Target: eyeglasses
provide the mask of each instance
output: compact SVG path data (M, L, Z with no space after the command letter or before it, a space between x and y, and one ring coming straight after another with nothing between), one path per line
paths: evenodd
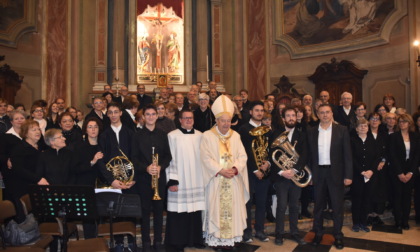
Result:
M34 110L34 112L39 113L39 112L43 112L43 110L41 109L36 109L38 110Z
M360 108L356 109L356 111L363 111L367 110L363 108Z
M400 120L399 123L410 123L408 121L404 120Z
M115 111L111 111L111 110L107 112L108 115L112 115L115 114L116 115L121 113L121 112L117 110Z
M57 137L52 138L55 140L56 139L64 139L66 138L62 135L61 135Z

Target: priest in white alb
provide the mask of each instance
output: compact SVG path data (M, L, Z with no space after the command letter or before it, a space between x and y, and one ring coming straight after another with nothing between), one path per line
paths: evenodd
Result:
M165 244L176 251L182 251L186 247L204 248L202 233L202 211L205 207L203 173L200 158L200 144L202 136L201 132L193 128L194 122L193 112L189 110L182 110L179 117L180 123L179 128L170 132L168 138L172 159L171 163L166 170L168 191L167 215Z
M229 98L221 94L215 101L212 106L212 111L216 119L216 126L203 133L200 150L203 169L203 175L204 181L206 206L203 218L203 227L205 242L212 247L233 247L238 242L242 241L243 230L247 227L246 220L247 215L245 205L249 198L249 190L247 170L246 166L247 156L238 133L230 129L234 108L233 104Z

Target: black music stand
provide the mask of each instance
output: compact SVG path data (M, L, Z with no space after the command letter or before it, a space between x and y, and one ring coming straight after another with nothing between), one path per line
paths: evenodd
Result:
M110 251L113 251L115 246L114 242L113 227L113 218L120 217L132 217L141 218L141 205L140 196L137 194L125 194L113 192L100 192L96 194L96 202L98 215L102 217L109 217L110 225ZM134 237L134 242L135 248L137 248L136 237Z
M51 217L61 219L63 224L63 244L62 251L67 252L68 233L66 220L67 218L78 219L94 219L98 217L96 210L95 192L93 186L68 186L62 185L48 186L30 185L30 198L33 209L33 213L40 218Z

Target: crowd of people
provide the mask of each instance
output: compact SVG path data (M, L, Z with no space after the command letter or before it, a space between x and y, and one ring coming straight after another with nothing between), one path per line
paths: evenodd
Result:
M254 239L269 242L263 226L266 220L276 223L275 245L283 245L285 214L288 206L291 239L301 245L306 243L299 233L298 218L313 218L314 245L321 244L323 237L323 219L329 212L334 224L333 232L336 248L343 249L343 209L346 188L350 188L353 224L351 229L355 232L370 232L369 225L383 225L382 216L386 208L393 210L396 228L408 230L413 190L416 222L420 223L419 141L420 111L409 116L404 108L397 108L394 97L390 94L384 95L382 103L369 110L364 102L353 103L352 93L341 93L340 105L329 104L329 91L321 91L317 100L308 94L300 98L293 98L290 104L279 103L271 93L259 101L248 101L248 90L243 89L236 95L222 94L216 90L216 83L212 81L206 93L200 81L192 85L186 96L174 92L172 84L160 89L160 97L155 100L145 93L145 86L140 84L135 94L130 94L124 85L116 95L109 85L105 85L103 94L93 99L91 111L85 116L81 110L67 105L62 97L49 104L43 100L35 101L28 112L22 104L10 104L0 97L0 160L4 197L16 204L16 222L24 222L25 214L19 199L29 192L29 185L91 185L104 184L131 194L139 194L141 199L141 235L143 251L162 250L165 246L181 252L187 246L201 248L207 246L223 250L232 248L240 242L252 243ZM125 182L117 179L106 167L107 162L123 154L134 164L135 176L133 181ZM87 221L82 223L86 240L97 236L96 223ZM287 141L298 158L285 154L277 161L273 153L284 145ZM308 169L312 174L312 182L307 186L299 183L297 176ZM259 160L255 145L263 137L263 160ZM123 251L123 238L116 236L116 251ZM271 207L272 194L277 196L277 207L273 214ZM266 126L260 137L249 133L257 128ZM162 236L164 210L167 214L165 240ZM157 190L152 188L152 178L158 176ZM153 212L153 241L150 232L150 218ZM314 212L309 211L308 206L314 200ZM162 199L153 200L156 190ZM160 157L156 160L152 157L156 154ZM251 210L255 204L255 215Z

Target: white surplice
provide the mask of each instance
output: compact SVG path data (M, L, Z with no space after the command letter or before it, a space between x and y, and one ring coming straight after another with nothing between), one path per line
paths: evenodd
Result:
M242 241L243 230L247 227L246 220L247 215L245 205L249 198L249 189L247 168L246 166L247 156L239 135L236 131L230 131L232 135L229 139L230 164L227 168L236 167L238 174L229 180L229 190L231 195L225 195L226 190L222 185L227 179L217 173L223 168L221 163L220 140L213 127L213 130L206 131L203 135L200 148L205 189L206 205L203 218L203 229L206 242L209 246L234 246L234 243ZM226 225L226 218L223 226L222 220L224 212L230 213L229 220L229 225ZM228 198L228 204L225 202ZM220 204L223 200L224 204ZM227 204L229 208L226 208Z
M177 192L172 192L168 190L168 211L180 213L185 212L189 213L204 210L205 206L204 193L204 187L202 170L200 158L200 145L202 134L199 130L194 130L194 134L185 134L178 129L171 131L168 135L169 144L171 152L172 158L169 166L166 170L167 180L177 180L179 183Z

